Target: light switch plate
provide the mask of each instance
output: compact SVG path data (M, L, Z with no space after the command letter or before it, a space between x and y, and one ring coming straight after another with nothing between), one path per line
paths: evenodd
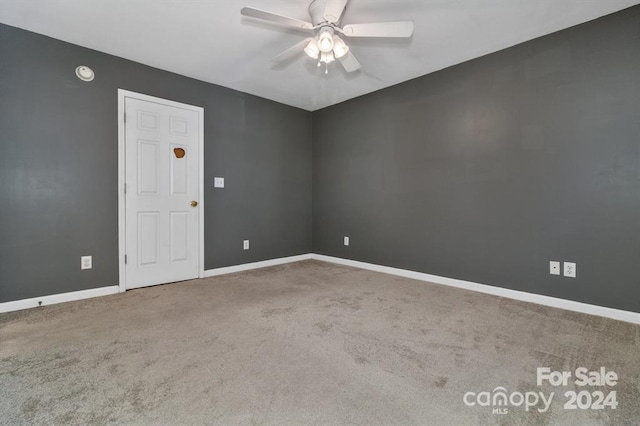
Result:
M245 250L249 250L249 240L244 240L243 243L243 249Z
M214 177L214 188L224 188L224 178L222 177Z
M349 246L350 241L348 236L345 236L344 239L344 246Z
M560 263L562 262L556 261L550 261L549 264L550 270L550 274L553 275L560 275Z

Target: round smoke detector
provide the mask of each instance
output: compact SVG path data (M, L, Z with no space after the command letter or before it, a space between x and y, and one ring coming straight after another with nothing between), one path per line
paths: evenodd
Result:
M81 65L77 67L75 71L78 78L84 81L88 82L93 80L95 76L95 75L92 69L86 66Z

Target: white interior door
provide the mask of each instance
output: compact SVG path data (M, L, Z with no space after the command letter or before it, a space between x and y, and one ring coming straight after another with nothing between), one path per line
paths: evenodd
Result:
M196 111L149 101L126 97L125 104L125 278L127 289L197 278L199 271L199 175L199 117Z

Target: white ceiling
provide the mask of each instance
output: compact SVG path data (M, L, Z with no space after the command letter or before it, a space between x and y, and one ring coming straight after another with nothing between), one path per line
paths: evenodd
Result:
M342 24L413 19L416 32L411 40L345 39L364 68L353 74L346 74L338 63L331 64L328 75L303 53L283 66L273 66L269 60L307 35L241 16L240 8L250 6L308 21L307 0L0 0L0 22L156 67L312 111L398 83L638 4L640 0L350 0ZM101 71L96 69L96 79Z

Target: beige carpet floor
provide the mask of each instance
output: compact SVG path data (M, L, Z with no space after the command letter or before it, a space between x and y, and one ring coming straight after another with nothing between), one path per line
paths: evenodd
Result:
M284 425L309 424L349 424L372 425L426 424L445 425L512 424L623 425L640 423L640 326L317 261L305 261L276 267L131 291L121 294L0 315L0 424L261 424ZM604 367L618 375L616 386L577 386L573 376L566 386L536 385L536 368L574 372L579 366L594 370ZM539 412L542 402L526 411L525 406L467 406L462 399L467 392L476 392L467 401L484 402L483 390L493 396L495 387L503 387L516 404L528 392L554 396L546 412ZM618 408L567 410L565 392L587 392L592 399L594 392L616 392ZM495 408L508 408L508 415L491 412Z

